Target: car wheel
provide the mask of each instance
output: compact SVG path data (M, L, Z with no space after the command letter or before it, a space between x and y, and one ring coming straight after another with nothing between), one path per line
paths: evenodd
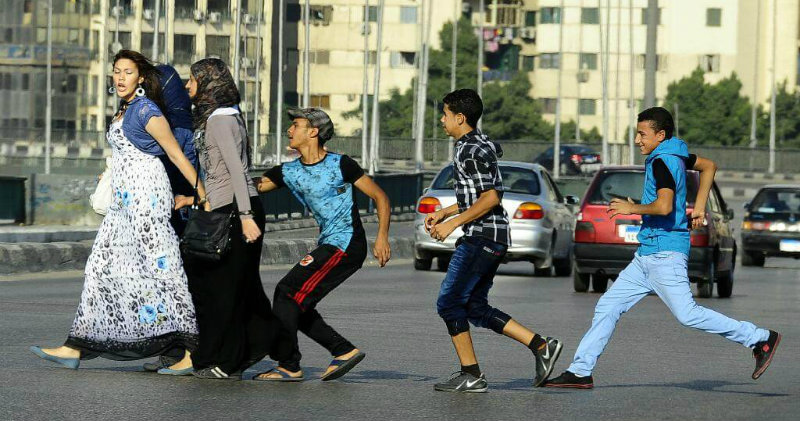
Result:
M552 264L549 266L545 268L540 268L535 266L535 263L534 265L534 276L541 277L549 277L553 275L553 266Z
M734 273L732 269L728 275L720 277L717 281L717 295L721 298L727 298L731 297L734 279Z
M572 270L572 251L570 246L568 254L565 258L561 259L553 259L553 263L555 270L556 276L569 276Z
M697 285L698 297L703 298L712 298L713 290L716 278L716 268L715 257L713 257L709 265L708 272L708 280L698 279Z
M609 278L607 275L600 275L596 274L592 276L592 288L594 292L603 293L607 290Z
M590 274L582 274L577 271L577 269L573 269L573 278L574 290L577 292L587 292L589 287L590 281Z
M765 257L763 253L757 252L753 252L743 251L742 258L742 266L752 266L763 267L765 263Z
M414 262L414 268L417 270L430 270L432 263L432 259L416 259L415 257Z
M444 272L448 270L449 265L450 261L450 257L446 256L441 256L437 258L437 270Z

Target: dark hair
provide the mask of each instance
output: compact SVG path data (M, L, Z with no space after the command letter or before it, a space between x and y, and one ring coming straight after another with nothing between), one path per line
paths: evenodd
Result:
M447 105L450 111L455 114L461 113L466 117L468 125L473 128L477 127L478 121L482 115L483 111L483 104L481 99L477 92L471 89L460 89L447 94L443 99L442 102Z
M162 93L162 88L160 82L160 73L153 63L146 57L140 53L132 50L128 50L122 49L114 56L113 61L114 66L120 59L127 59L132 61L137 67L139 74L144 80L140 85L145 90L145 96L156 104L162 111L166 109Z
M669 111L662 107L653 107L648 109L647 109L638 114L638 122L642 122L649 121L652 129L657 133L662 130L665 132L665 140L673 137L674 128L675 128L673 117Z

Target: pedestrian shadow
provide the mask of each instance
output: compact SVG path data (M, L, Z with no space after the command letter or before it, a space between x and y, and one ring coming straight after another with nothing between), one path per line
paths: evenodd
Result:
M719 390L722 388L732 386L753 386L755 383L732 382L720 380L694 380L688 382L666 383L632 384L622 384L603 386L599 388L636 388L647 387L684 389L694 391L721 393L726 394L743 395L763 397L788 397L792 394L776 393L770 393L750 391L726 390Z
M360 370L356 368L340 380L347 382L354 383L364 383L377 380L382 381L411 380L416 382L435 380L435 377L407 373L391 370ZM275 363L263 361L252 366L245 371L242 378L249 380L259 374L270 370L277 367ZM306 366L303 369L305 378L318 378L324 373L325 368L310 367Z

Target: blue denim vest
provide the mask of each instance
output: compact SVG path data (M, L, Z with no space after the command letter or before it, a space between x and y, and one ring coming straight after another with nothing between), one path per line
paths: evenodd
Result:
M124 116L122 127L123 133L128 140L138 149L147 154L157 156L166 154L158 143L146 130L146 126L150 118L163 116L162 112L156 104L151 100L145 97L134 97L129 104Z

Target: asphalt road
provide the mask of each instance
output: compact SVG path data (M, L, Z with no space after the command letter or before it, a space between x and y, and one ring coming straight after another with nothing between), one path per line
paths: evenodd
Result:
M0 420L78 419L145 419L412 420L627 419L793 419L800 410L800 360L796 357L800 338L797 311L800 298L799 261L769 258L766 268L738 268L733 298L700 300L707 307L781 331L785 338L770 370L757 382L749 379L754 365L749 350L719 337L679 326L656 296L647 297L623 318L596 370L594 391L565 391L530 388L534 365L530 351L506 338L484 330L473 332L479 359L490 384L489 394L462 395L433 392L433 383L458 368L446 330L434 311L435 298L443 273L413 271L409 261L398 261L386 268L365 267L318 307L331 324L368 354L364 362L341 380L323 384L317 378L330 358L321 348L302 337L303 362L309 380L299 384L266 384L249 381L223 382L163 376L142 372L139 362L117 362L99 359L84 362L78 371L63 369L35 357L27 349L31 344L56 345L65 338L73 317L83 281L80 273L30 275L0 281L0 355L5 367L0 373ZM570 278L534 278L529 265L516 263L502 267L491 296L493 303L541 334L560 337L566 345L556 371L565 369L591 318L597 294L573 292ZM263 271L264 285L269 295L287 267ZM272 367L268 361L254 367L259 370ZM245 372L247 379L256 371Z

